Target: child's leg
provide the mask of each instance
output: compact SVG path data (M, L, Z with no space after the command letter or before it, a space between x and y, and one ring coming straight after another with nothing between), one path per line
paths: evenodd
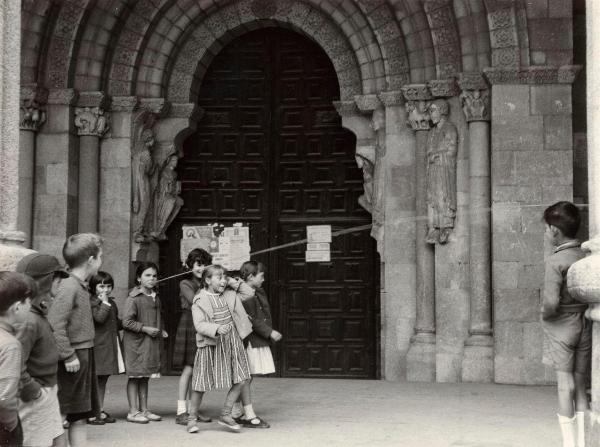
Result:
M571 418L574 414L575 383L574 378L574 374L571 372L561 371L557 371L558 404L558 413L563 416Z
M107 375L99 375L98 377L97 375L98 383L98 395L100 403L100 411L101 413L104 409L105 392L108 379L111 376Z
M191 393L189 413L190 418L197 418L197 417L199 413L199 409L204 393L205 392L193 391Z
M589 405L588 396L586 391L587 385L587 376L589 375L575 372L574 374L575 394L575 408L577 412L581 412L585 411L589 409Z
M85 447L87 444L87 432L86 419L75 421L70 423L69 430L69 443L70 447Z
M140 411L144 412L148 410L148 404L147 406L148 398L148 384L149 378L138 378L139 383L138 394L140 407Z
M139 410L138 401L139 387L139 383L137 378L129 378L127 385L127 395L129 407L129 414L136 414Z
M189 392L190 400L193 393L190 393L190 384L192 375L193 367L186 364L183 369L182 373L179 380L177 410L177 414L181 414L186 412L186 400Z

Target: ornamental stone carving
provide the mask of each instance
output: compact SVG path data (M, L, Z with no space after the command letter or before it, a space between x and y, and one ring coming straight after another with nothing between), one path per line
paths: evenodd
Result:
M438 243L442 244L446 243L453 228L456 215L457 202L456 181L456 162L458 135L456 127L448 121L449 109L448 103L442 99L437 99L430 104L429 111L433 126L428 135L427 146L426 198L427 208L427 223L428 231L425 242L432 244Z
M363 171L363 188L364 192L358 199L359 204L366 210L372 214L373 208L373 184L375 164L375 149L372 145L364 146L357 146L355 157L358 167Z
M475 90L463 90L460 96L461 104L467 120L468 122L477 121L490 121L490 101L489 90L481 90L477 89Z
M23 130L38 131L42 125L46 120L46 111L44 105L46 103L48 96L48 91L35 85L21 86L20 117L20 129Z
M159 241L166 240L165 231L177 215L183 204L183 200L179 195L181 192L181 184L177 180L177 174L175 171L178 161L178 155L172 152L166 159L162 166L159 177L159 181L154 193L154 216L150 237Z
M375 160L373 173L372 204L372 218L373 224L371 234L378 242L382 242L384 234L385 214L384 190L385 186L385 167L383 161L386 152L385 139L386 130L385 129L386 124L385 109L380 107L373 111L371 126L375 134Z
M75 116L74 123L79 136L94 136L101 137L105 135L109 129L108 118L103 109L99 107L77 107L75 110Z
M407 120L409 125L412 129L416 131L421 130L430 130L430 118L429 111L430 101L420 100L422 101L407 101L406 105L407 115Z
M447 98L455 96L459 93L455 78L444 79L432 80L428 82L428 86L432 96L437 97L443 98Z
M148 234L146 221L151 202L151 181L156 169L152 153L155 143L154 134L151 128L155 119L152 119L151 123L146 122L138 129L134 133L132 160L132 191L133 233L135 242L146 242L148 239Z

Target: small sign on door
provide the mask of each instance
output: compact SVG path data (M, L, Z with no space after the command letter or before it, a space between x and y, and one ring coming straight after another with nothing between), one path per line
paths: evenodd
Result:
M307 263L310 262L330 262L331 259L329 250L325 251L326 250L310 251L306 250L306 256L305 260Z
M307 243L331 243L332 239L331 232L331 225L312 225L307 227Z

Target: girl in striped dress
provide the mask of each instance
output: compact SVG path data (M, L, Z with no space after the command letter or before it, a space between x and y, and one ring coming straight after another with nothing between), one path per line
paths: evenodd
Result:
M240 395L243 386L250 377L248 361L242 340L251 333L252 327L241 300L254 297L254 290L242 281L227 277L223 267L214 265L204 268L201 281L203 287L194 299L192 309L193 321L197 332L196 339L198 348L195 359L192 380L192 396L187 427L188 432L193 433L198 432L198 408L204 392L225 387L229 389L218 423L234 431L240 430L241 426L232 418L231 413L233 405Z

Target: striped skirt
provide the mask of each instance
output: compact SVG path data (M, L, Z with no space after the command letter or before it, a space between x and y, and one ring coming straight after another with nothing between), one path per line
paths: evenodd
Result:
M231 331L226 334L218 336L216 346L208 346L197 349L193 370L192 385L193 390L202 392L216 389L229 388L234 384L239 383L250 378L250 373L247 356L242 341L234 327Z

